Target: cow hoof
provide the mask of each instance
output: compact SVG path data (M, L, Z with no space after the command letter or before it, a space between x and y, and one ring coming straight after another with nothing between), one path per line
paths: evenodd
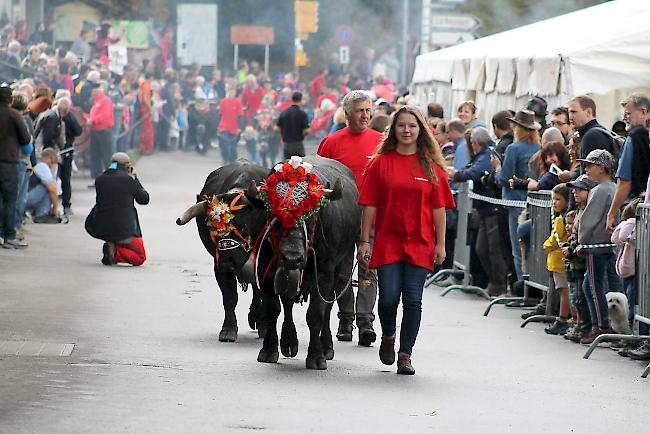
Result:
M326 370L327 368L327 364L325 358L315 358L307 357L306 362L306 367L307 369L318 370Z
M326 360L333 360L334 358L334 352L333 348L328 348L330 349L325 350L324 355Z
M263 339L265 338L267 333L267 329L263 328L258 328L257 330L259 339L260 338Z
M280 345L281 351L283 355L283 356L287 357L292 358L296 356L298 352L298 345L297 343L293 344L288 344L281 342Z
M237 333L238 331L237 327L224 327L219 334L219 341L222 342L235 342L237 339Z
M277 363L279 358L279 353L276 351L269 351L262 349L261 349L258 355L257 360L258 362L265 363Z

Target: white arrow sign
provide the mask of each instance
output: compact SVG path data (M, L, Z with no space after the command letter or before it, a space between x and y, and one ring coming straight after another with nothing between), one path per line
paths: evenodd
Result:
M467 32L436 32L431 33L431 41L432 45L443 46L448 46L457 45L466 42L471 41L476 39L476 37L473 33Z
M480 20L474 16L468 15L431 15L431 27L435 28L448 29L467 31L474 29L480 25Z

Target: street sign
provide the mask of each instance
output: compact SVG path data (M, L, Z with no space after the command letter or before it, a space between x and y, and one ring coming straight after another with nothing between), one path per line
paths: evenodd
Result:
M339 63L343 65L345 65L349 64L350 60L350 47L347 45L341 45L339 48Z
M258 26L245 26L235 25L230 28L231 43L235 45L274 45L274 27Z
M478 37L472 33L468 32L442 32L436 31L431 34L431 44L437 46L448 46L457 45L466 42L474 40Z
M353 29L348 26L340 26L336 28L336 33L337 41L342 45L348 45L351 43L353 36Z
M431 26L432 28L464 31L470 31L476 28L481 24L479 19L470 15L432 15L430 19Z

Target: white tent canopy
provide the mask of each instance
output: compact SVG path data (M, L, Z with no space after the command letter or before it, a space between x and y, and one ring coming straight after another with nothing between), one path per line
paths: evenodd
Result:
M602 96L596 101L614 105L613 99L626 92L650 89L650 0L616 0L599 5L518 28L445 49L418 56L413 79L413 90L421 104L434 99L445 102L448 108L454 107L455 103L463 99L474 99L484 109L480 116L487 121L495 111L506 108L519 109L530 95L540 95L549 100L549 107L566 102L569 96L588 93ZM605 117L613 117L614 112L611 106Z

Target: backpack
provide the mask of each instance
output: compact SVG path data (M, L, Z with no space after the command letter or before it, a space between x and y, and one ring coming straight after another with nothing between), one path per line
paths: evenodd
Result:
M592 128L601 132L610 137L612 145L611 153L614 158L617 166L619 160L622 148L625 141L625 138L601 126L596 126Z

